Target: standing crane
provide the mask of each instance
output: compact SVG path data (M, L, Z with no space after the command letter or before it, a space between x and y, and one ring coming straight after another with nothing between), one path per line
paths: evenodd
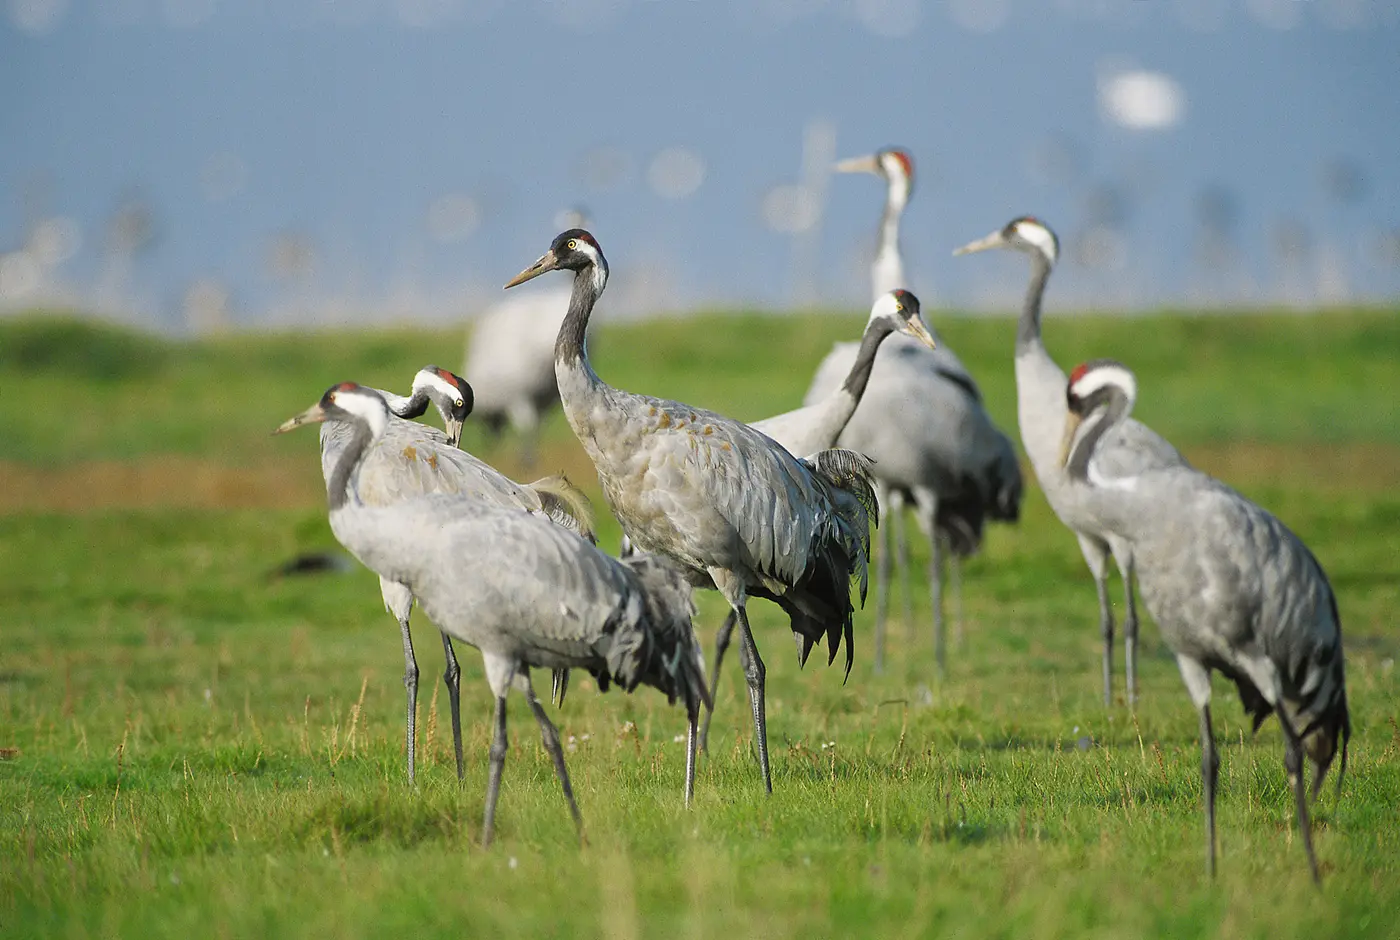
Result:
M475 416L497 435L508 425L520 438L523 464L534 465L541 419L560 400L553 365L555 339L569 304L569 288L550 286L506 297L478 318L470 332L463 369L479 391ZM575 209L560 213L562 228L585 227L583 211Z
M1114 618L1108 593L1109 557L1114 558L1123 580L1126 606L1123 628L1127 696L1130 706L1137 698L1136 670L1138 623L1133 585L1133 559L1131 545L1105 528L1081 490L1068 485L1059 459L1060 433L1065 421L1064 389L1067 377L1046 350L1041 333L1042 302L1049 277L1058 258L1059 241L1047 224L1025 215L1009 222L1004 228L955 250L955 256L1000 247L1025 252L1031 259L1032 273L1018 326L1015 349L1018 420L1022 442L1047 501L1060 520L1073 531L1096 584L1103 642L1103 692L1105 706L1112 704ZM1100 444L1097 464L1110 476L1133 476L1150 470L1187 466L1186 460L1173 445L1136 420L1125 420Z
M1314 881L1319 880L1302 773L1304 753L1314 765L1312 792L1314 800L1340 746L1339 796L1351 730L1346 695L1340 619L1335 596L1322 566L1300 539L1276 517L1212 477L1184 465L1149 469L1130 475L1109 474L1100 465L1100 443L1127 418L1136 400L1137 382L1127 367L1111 360L1098 360L1078 366L1069 379L1061 461L1071 487L1087 492L1107 530L1130 542L1143 600L1176 657L1184 683L1199 714L1205 806L1207 872L1214 875L1216 850L1214 801L1219 762L1210 719L1211 671L1219 671L1234 682L1256 730L1272 713L1278 717L1285 738L1285 765L1295 796L1298 826Z
M882 670L891 563L889 539L892 530L905 589L905 620L913 628L903 507L913 502L919 526L930 543L929 575L936 658L941 671L946 663L943 603L943 556L946 548L960 612L960 559L977 551L986 519L1016 522L1022 493L1021 474L1013 446L988 415L975 379L942 339L932 349L897 335L878 353L867 393L837 444L872 457L880 509L879 559L877 567L875 669ZM838 172L875 174L886 181L886 197L871 274L875 296L907 286L899 243L899 223L913 189L913 160L905 150L889 148L868 156L840 161L835 167ZM859 354L856 344L839 342L819 367L805 399L813 403L838 385ZM890 413L909 416L897 429L888 423Z
M583 229L570 229L557 236L545 254L505 285L509 288L558 268L575 272L571 300L555 349L555 368L565 417L596 468L606 500L635 548L667 556L680 565L694 584L719 590L739 619L741 649L755 727L757 756L766 791L772 790L766 728L765 671L745 612L748 596L771 598L788 613L802 661L818 641L827 640L830 664L845 638L847 675L853 661L851 579L859 578L863 600L873 495L867 463L859 454L826 450L805 459L795 458L770 438L741 422L674 401L635 394L608 385L593 371L584 342L590 316L606 285L610 268L595 238Z
M793 454L812 454L832 448L865 394L877 351L885 340L895 334L909 335L932 347L935 343L922 318L918 298L908 291L897 289L882 295L874 304L860 341L858 354L841 385L819 402L749 424L769 437ZM730 642L737 617L731 611L716 636L715 664L711 681L711 694L715 693L723 659ZM701 727L700 748L707 751L708 733L713 711L708 711Z
M688 806L692 795L698 712L709 699L703 676L703 654L692 628L692 590L680 572L663 560L648 556L618 562L582 539L521 508L494 505L460 492L418 495L381 505L363 498L372 454L386 445L394 421L382 396L352 382L331 387L317 404L280 425L278 434L308 423L330 423L348 432L327 486L331 528L342 545L382 579L406 586L438 628L482 651L487 678L496 700L482 841L490 845L506 750L506 695L512 685L524 694L535 716L577 828L582 828L557 731L532 690L530 668L587 668L604 691L614 682L630 692L639 684L651 685L687 708L689 727L685 793Z
M370 388L382 397L394 419L388 423L382 437L369 449L355 483L358 498L370 505L383 506L431 493L461 494L494 505L520 509L545 517L587 539L593 541L591 513L585 496L560 475L521 486L470 454L457 448L464 421L472 411L473 389L463 378L430 364L415 374L410 397ZM405 661L404 683L407 691L407 720L406 741L409 783L416 782L416 711L418 672L409 625L414 596L405 585L381 578L381 592L385 607L400 625ZM460 780L464 774L460 721L460 669L448 633L442 634L446 663L444 681L448 689L457 774ZM344 422L329 422L321 427L322 474L328 486L353 432ZM443 417L447 433L407 420L423 415L431 403ZM562 698L566 676L559 674L555 682L555 698Z

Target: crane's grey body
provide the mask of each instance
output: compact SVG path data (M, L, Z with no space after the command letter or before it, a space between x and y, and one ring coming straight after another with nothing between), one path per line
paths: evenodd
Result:
M739 618L760 765L767 790L771 791L766 739L763 667L743 609L749 594L773 598L788 611L805 653L818 641L826 638L832 659L845 638L849 671L851 644L850 576L864 577L868 523L860 494L869 495L863 467L856 455L817 455L811 463L797 459L760 432L728 417L670 400L635 394L605 384L591 367L584 347L588 319L607 282L607 264L591 234L573 229L558 236L546 254L509 283L509 287L561 266L576 271L570 308L556 343L555 370L566 418L597 471L604 495L634 549L665 555L681 566L695 585L719 589Z
M1012 221L1002 230L957 250L958 254L1005 246L1024 251L1031 257L1032 273L1017 330L1014 359L1018 421L1023 446L1047 501L1058 518L1075 534L1084 558L1094 578L1100 611L1100 630L1103 640L1103 693L1106 706L1112 703L1112 673L1114 618L1108 593L1109 555L1114 558L1123 580L1125 593L1124 646L1127 697L1130 705L1136 700L1136 656L1138 621L1133 590L1133 561L1131 548L1122 538L1105 529L1088 494L1067 484L1059 453L1066 417L1065 390L1068 378L1047 352L1042 338L1041 317L1044 292L1058 254L1058 240L1045 224L1027 216ZM1092 457L1096 470L1106 478L1126 477L1156 469L1187 466L1186 460L1174 446L1137 420L1128 419L1108 432Z
M424 374L438 371L428 366L415 377L415 396L408 398L372 388L385 400L391 415L381 435L368 446L350 483L357 503L382 508L431 494L451 494L480 501L484 504L519 509L548 517L560 525L581 532L587 529L586 518L576 517L551 492L517 484L471 454L454 446L445 432L401 418L401 414L420 414L427 403L419 399ZM400 626L405 662L404 680L407 696L406 747L410 785L416 779L416 707L419 671L416 662L409 625L414 598L412 591L404 584L380 576L383 604ZM460 669L448 634L442 633L446 663L444 681L448 689L456 768L460 780L464 773L460 723ZM350 425L343 422L325 422L320 429L322 471L328 487L354 431ZM439 399L429 396L442 410L448 406Z
M978 385L956 354L941 339L934 350L899 335L886 342L877 354L869 388L836 444L866 454L873 460L880 514L875 651L875 670L882 670L891 563L889 539L892 529L905 584L905 621L912 631L913 624L902 510L912 500L919 527L930 543L929 575L936 659L941 672L946 664L943 601L943 553L947 546L955 586L960 586L959 558L977 551L986 518L1016 521L1022 492L1021 472L1011 442L992 422L983 405ZM838 171L872 173L886 180L886 197L870 276L875 296L907 285L899 244L899 224L913 187L913 161L905 151L889 149L836 164ZM831 394L859 354L856 344L837 344L819 367L804 401L809 404ZM960 597L956 619L961 630Z
M706 698L700 650L693 633L690 587L679 572L655 557L614 560L583 540L524 508L493 505L461 493L428 493L381 505L365 501L369 463L395 423L381 400L354 385L333 388L305 420L320 420L349 429L335 466L328 489L331 528L342 545L383 579L406 587L441 630L481 650L497 705L483 841L490 843L505 748L505 695L513 684L525 694L539 723L575 820L579 820L557 735L530 686L530 668L585 668L595 675L602 690L615 681L629 691L644 682L685 701L691 720L691 750L687 767L687 803L693 786L693 754L699 707Z
M1085 414L1065 466L1066 487L1092 506L1103 531L1129 543L1142 598L1176 657L1184 682L1201 718L1202 768L1206 799L1207 865L1214 872L1214 794L1218 764L1210 718L1210 671L1220 671L1236 684L1256 729L1272 713L1279 715L1287 744L1285 763L1294 780L1299 823L1313 875L1317 877L1301 776L1303 752L1315 762L1314 796L1341 742L1344 769L1349 726L1340 624L1335 596L1323 569L1302 541L1273 515L1216 479L1182 464L1108 476L1092 458L1121 424L1135 397L1136 383L1122 365L1102 360L1076 371L1074 388L1086 389L1074 415Z

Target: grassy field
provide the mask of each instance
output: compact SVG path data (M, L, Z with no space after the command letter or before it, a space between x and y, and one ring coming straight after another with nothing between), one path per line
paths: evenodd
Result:
M1143 700L1136 712L1101 705L1094 592L1075 545L1031 486L1019 527L995 529L965 572L965 625L943 681L934 679L926 594L917 578L916 623L893 626L890 672L871 675L868 611L857 622L857 663L848 683L816 661L799 671L777 608L754 604L754 625L768 662L775 796L762 797L736 668L721 683L711 754L701 760L695 808L681 808L684 716L651 693L601 695L583 678L558 716L588 836L580 850L529 712L516 699L495 847L478 848L491 698L474 651L462 654L467 781L455 780L434 631L416 617L421 670L419 787L405 784L398 634L367 571L278 579L275 568L301 551L332 548L313 435L271 438L267 432L344 378L399 389L423 363L460 364L458 331L261 336L176 343L49 318L0 322L0 936L583 936L1394 937L1400 929L1400 680L1394 667L1400 648L1400 321L1391 310L1304 315L1050 319L1051 350L1063 364L1105 354L1128 360L1141 380L1139 414L1211 470L1278 513L1314 548L1340 595L1355 735L1341 801L1329 786L1314 812L1325 887L1313 890L1294 827L1276 723L1252 739L1232 692L1219 682L1221 877L1204 878L1197 721L1154 626L1144 625ZM598 329L597 368L613 382L753 419L795 405L829 342L856 334L862 315L785 318L734 316ZM979 376L998 421L1013 430L1012 322L948 318L937 326ZM548 425L539 473L563 469L597 495L591 470L558 415ZM465 442L509 472L521 472L508 445L493 449L474 431ZM708 642L723 613L716 595L701 595L699 629ZM608 545L617 533L600 502Z

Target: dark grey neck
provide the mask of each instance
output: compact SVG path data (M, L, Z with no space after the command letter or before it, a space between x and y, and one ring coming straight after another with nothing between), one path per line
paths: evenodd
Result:
M1016 346L1018 354L1043 344L1041 334L1041 320L1042 302L1052 267L1050 263L1038 250L1031 254L1032 262L1032 273L1018 327Z
M887 321L880 319L869 325L863 335L856 358L843 384L843 388L857 401L861 399L868 384L879 345L895 330Z
M1080 482L1088 482L1088 467L1098 443L1105 434L1123 420L1128 406L1128 398L1116 389L1109 389L1102 404L1092 410L1086 421L1088 427L1080 435L1072 450L1066 463L1066 472L1071 479Z
M372 433L368 423L362 420L351 421L352 434L334 468L327 486L328 501L330 510L334 511L343 507L348 502L350 478L360 461L372 437Z
M400 418L415 419L425 414L430 403L429 394L422 388L414 390L411 397L403 399L396 403L391 403L391 412Z
M559 332L555 349L555 362L574 362L586 359L586 331L592 311L602 292L602 286L606 281L606 270L591 265L576 272L568 310Z

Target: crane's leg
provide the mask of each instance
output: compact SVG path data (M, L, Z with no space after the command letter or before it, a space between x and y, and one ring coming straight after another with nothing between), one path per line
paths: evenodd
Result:
M460 715L460 669L450 637L446 632L441 634L445 650L446 666L443 678L448 690L456 769L459 782L464 779L464 762Z
M1123 630L1125 653L1125 669L1127 694L1129 707L1134 708L1138 700L1137 681L1137 647L1139 623L1136 608L1134 581L1135 565L1130 556L1127 568L1122 574L1125 591L1126 607Z
M569 684L570 674L570 669L553 669L551 675L551 700L557 708L562 708Z
M1108 592L1108 547L1101 541L1079 533L1078 538L1082 553L1094 577L1100 612L1100 627L1103 640L1103 667L1104 703L1106 707L1112 706L1112 664L1114 624L1111 603Z
M542 741L553 762L555 770L575 824L581 843L584 839L582 819L573 792L557 730L549 718L544 708L535 695L532 689L527 688L526 696L541 730Z
M903 598L903 611L906 630L906 638L912 650L916 634L913 612L913 593L906 527L905 499L901 492L893 491L891 501L891 511L897 554L895 563L900 579Z
M1284 761L1290 784L1294 790L1299 831L1305 848L1312 877L1315 883L1321 885L1317 861L1312 842L1310 821L1307 806L1306 786L1303 773L1303 750L1301 741L1281 703L1275 705L1275 711L1283 728L1286 745Z
M734 609L739 619L741 651L755 726L757 753L766 792L771 795L772 785L766 727L766 703L765 698L766 670L755 643L748 620L745 607L741 605Z
M884 671L886 621L888 613L891 552L889 529L892 495L886 487L877 483L877 495L879 522L876 535L877 541L876 586L877 595L873 663L873 670L877 675Z
M684 793L685 805L689 809L693 799L696 767L696 754L699 735L698 726L698 710L689 714L688 718L687 741L687 749Z
M914 495L920 530L928 540L930 551L928 575L933 623L933 641L937 671L941 677L946 673L946 642L943 600L944 539L939 536L936 526L938 499L934 492L926 488L919 488L914 491Z
M953 598L954 643L956 647L961 648L964 642L964 617L962 591L961 562L960 556L951 550L950 544L948 562L950 587Z
M1210 711L1211 686L1209 673L1205 666L1193 658L1178 655L1178 666L1189 695L1199 714L1202 751L1202 774L1205 808L1206 852L1206 867L1209 878L1215 877L1216 859L1215 792L1218 775L1219 759L1214 742Z
M723 660L731 640L734 627L736 623L736 615L732 609L717 633L714 666L710 685L711 703L717 703L717 686ZM699 745L701 749L708 753L708 734L713 714L713 707L706 711L705 717L701 728Z
M489 847L494 837L494 822L505 758L508 748L508 741L506 731L506 699L503 693L496 697L494 717L494 736L489 752L489 774L484 816L482 841L483 847Z
M408 767L408 779L411 787L416 781L416 706L419 672L414 654L408 620L404 618L400 622L405 663L405 671L403 680L407 694L407 720L406 743Z

